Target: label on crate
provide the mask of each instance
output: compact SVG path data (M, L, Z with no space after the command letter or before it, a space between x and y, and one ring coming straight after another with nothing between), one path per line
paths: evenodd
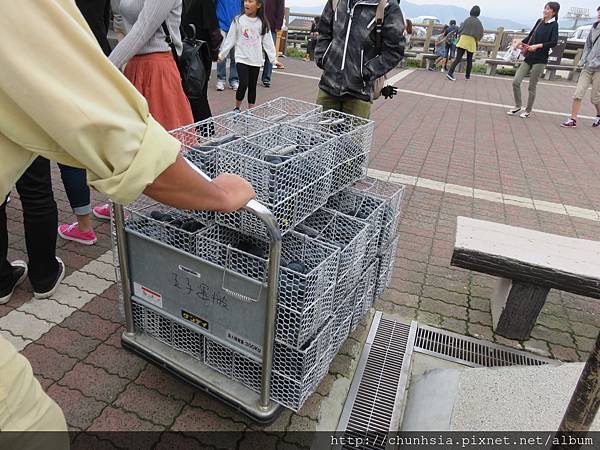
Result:
M245 347L251 351L260 355L262 355L262 346L259 345L247 339L236 334L229 330L227 330L227 339L231 340L231 341L236 343Z
M185 320L190 322L197 326L201 327L207 330L209 330L209 322L196 315L191 313L184 310L181 310L181 317Z
M162 298L161 294L146 287L134 281L134 294L138 297L160 308L163 308Z

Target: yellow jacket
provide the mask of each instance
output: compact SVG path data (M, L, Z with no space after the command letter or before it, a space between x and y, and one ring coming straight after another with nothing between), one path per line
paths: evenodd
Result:
M0 73L0 198L4 198L20 176L37 155L72 166L87 168L89 185L121 203L130 203L161 173L175 161L180 144L163 129L149 114L146 101L121 73L105 57L73 0L27 0L15 1L1 0L0 28L2 32L0 43L2 67Z
M146 101L119 71L105 57L73 0L0 0L1 9L0 70L0 198L4 199L18 179L37 155L69 165L86 168L90 185L118 202L129 203L139 196L146 186L175 161L180 145L149 114ZM64 419L58 408L44 393L32 374L30 365L0 335L0 429L64 429Z

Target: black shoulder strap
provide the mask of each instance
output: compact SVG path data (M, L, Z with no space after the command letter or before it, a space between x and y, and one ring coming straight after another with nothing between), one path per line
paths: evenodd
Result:
M385 13L385 8L388 0L379 0L379 3L377 7L375 19L376 21L376 49L380 52L382 48L382 31Z
M177 67L179 67L179 58L174 44L166 22L165 20L162 24L162 28L165 35L165 40L171 49L174 59L176 63Z

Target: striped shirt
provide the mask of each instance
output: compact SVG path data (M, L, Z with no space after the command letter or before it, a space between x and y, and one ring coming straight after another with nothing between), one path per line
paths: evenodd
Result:
M181 54L182 46L179 28L181 22L182 0L114 0L110 2L119 9L114 12L119 14L122 20L125 36L114 49L108 58L120 69L135 55L170 51L170 47L166 42L166 36L162 29L162 24L165 20L174 43L179 54Z

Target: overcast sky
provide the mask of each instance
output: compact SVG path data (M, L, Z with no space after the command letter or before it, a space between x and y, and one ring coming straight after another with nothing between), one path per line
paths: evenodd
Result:
M437 4L461 6L468 9L474 4L478 4L481 6L483 15L490 17L511 19L516 21L540 17L545 4L544 0L541 1L531 0L431 0L410 0L411 3L420 4ZM568 0L559 2L561 5L561 13L566 11L572 6L588 8L594 12L600 4L600 0ZM286 0L286 6L321 6L325 4L326 0Z

